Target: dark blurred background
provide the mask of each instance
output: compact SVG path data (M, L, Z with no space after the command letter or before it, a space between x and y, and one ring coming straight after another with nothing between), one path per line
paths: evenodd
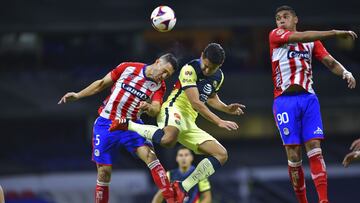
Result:
M162 53L170 51L178 55L181 65L198 56L209 42L221 43L226 51L226 60L223 66L225 81L219 94L225 103L238 102L247 105L246 114L240 117L227 116L217 112L224 118L237 121L241 128L235 132L225 132L199 117L198 125L216 137L228 149L230 158L227 165L211 178L214 202L274 203L296 202L287 174L287 163L281 141L273 120L272 110L273 92L268 40L268 33L275 27L274 11L279 5L287 4L295 8L300 20L297 30L318 30L341 29L352 30L360 34L359 1L246 1L193 1L99 0L60 1L56 0L0 1L0 104L2 108L0 116L1 139L0 144L0 183L4 188L8 202L39 202L74 203L91 202L96 181L95 165L91 160L92 125L97 115L97 109L109 91L66 105L57 105L58 100L68 91L79 91L93 81L102 77L122 61L137 61L151 63ZM345 81L334 75L321 64L314 61L314 88L320 100L326 138L323 149L329 172L329 194L331 202L352 202L357 196L355 189L360 180L360 166L355 164L348 169L342 168L341 162L352 141L360 136L360 89L349 90ZM115 175L112 181L111 194L112 202L149 202L156 189L144 164L123 150L114 165ZM328 51L360 80L360 40L332 39L323 42ZM176 12L177 22L173 31L166 33L160 33L151 28L150 17L152 10L159 5L168 5ZM157 153L166 169L176 168L175 149L166 149L156 146ZM310 176L307 177L309 201L316 202L316 194ZM145 122L154 123L154 119L144 117ZM175 79L167 83L169 92ZM306 155L303 162L307 165Z

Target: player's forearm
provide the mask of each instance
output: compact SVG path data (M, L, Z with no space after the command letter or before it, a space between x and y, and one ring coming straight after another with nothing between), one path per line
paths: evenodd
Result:
M81 97L82 98L86 97L91 96L98 93L104 89L104 84L103 80L98 80L94 82L84 89L77 93L77 94L80 100Z
M317 40L321 40L331 38L336 36L336 30L330 30L328 31L309 31L299 32L295 32L289 36L288 42L292 43L293 42L301 42L303 43L308 42L312 42Z
M215 124L219 124L221 120L219 117L209 110L205 104L200 101L198 102L196 102L192 103L192 107L199 113L207 120Z
M227 105L224 103L218 98L209 98L207 104L209 105L213 108L220 111L227 113L228 111Z

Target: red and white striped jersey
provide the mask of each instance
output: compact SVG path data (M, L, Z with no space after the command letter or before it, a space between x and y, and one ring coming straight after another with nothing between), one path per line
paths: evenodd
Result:
M100 116L109 119L113 120L117 118L124 117L134 120L140 119L141 112L138 107L141 101L146 101L150 102L155 100L161 103L163 102L163 97L166 90L166 86L164 81L157 83L149 78L146 77L145 72L146 68L146 64L133 62L124 62L119 65L114 69L110 72L112 80L115 82L111 90L111 94L104 100L103 104L98 111Z
M272 74L274 86L274 97L281 95L288 87L295 84L303 87L307 92L314 93L312 86L313 81L312 78L312 56L314 55L316 59L320 61L329 54L320 41L311 42L305 43L288 43L288 38L293 32L280 28L278 28L271 31L269 35L270 50L270 54L272 65Z

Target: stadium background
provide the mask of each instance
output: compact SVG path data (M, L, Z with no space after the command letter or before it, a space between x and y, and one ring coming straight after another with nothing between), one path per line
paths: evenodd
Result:
M299 30L351 29L360 34L360 23L359 2L355 1L300 1L233 1L229 0L215 1L157 1L135 0L130 1L108 0L101 1L95 0L62 1L54 0L12 1L1 1L0 12L0 104L2 108L0 116L1 139L0 144L0 182L6 193L7 202L72 203L93 202L92 198L96 179L95 166L91 161L91 126L97 115L97 109L108 92L74 103L60 106L56 104L65 92L79 90L94 80L100 78L122 61L139 61L150 63L162 52L173 51L179 55L181 65L198 56L208 42L220 42L225 49L227 58L223 66L225 82L220 94L225 102L239 102L247 105L246 114L238 118L219 114L224 118L236 120L240 125L240 131L226 132L199 118L198 124L219 139L229 151L229 160L226 166L211 178L214 203L279 203L296 202L288 179L285 153L272 117L272 85L268 41L268 33L274 26L274 11L278 5L288 4L294 7L300 19ZM341 162L352 141L360 136L360 94L359 87L352 91L347 88L345 81L335 76L322 65L315 61L314 66L315 89L320 100L325 131L327 138L323 145L324 154L329 170L329 195L332 202L353 202L358 196L356 189L360 180L360 166L356 164L347 169L342 168ZM131 203L149 202L156 189L144 164L124 151L120 151L118 160L114 166L114 174L111 187L111 202ZM360 41L332 39L323 41L329 52L354 74L360 83ZM151 26L149 19L152 9L161 4L168 5L175 10L178 21L174 30L168 33L157 33ZM165 149L157 147L157 153L167 170L175 167L175 149ZM308 193L310 202L316 202L316 196L311 178L307 176ZM173 81L167 83L170 91ZM154 121L145 117L146 122ZM307 166L305 155L303 163Z

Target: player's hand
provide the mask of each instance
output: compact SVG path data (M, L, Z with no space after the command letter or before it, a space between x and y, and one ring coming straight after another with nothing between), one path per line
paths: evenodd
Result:
M348 85L348 88L352 89L356 87L356 81L351 72L347 71L344 71L343 74L343 79L347 81Z
M226 129L230 131L233 130L237 130L239 128L238 124L232 121L221 120L218 125L218 127Z
M229 114L236 115L240 115L244 114L244 110L242 110L246 108L246 106L245 105L236 103L231 104L227 105L227 113Z
M355 151L359 151L360 149L360 138L354 141L353 142L350 147L350 150Z
M342 165L343 163L344 167L348 167L351 162L360 158L360 151L354 151L352 152L347 154L344 159Z
M62 97L58 103L58 104L67 103L65 102L75 101L79 99L79 97L77 93L73 92L68 92L70 93L67 93Z
M144 111L148 111L150 109L151 105L151 104L144 101L141 101L138 107L139 107L140 110Z
M340 38L346 38L351 37L353 41L354 40L359 37L357 35L355 32L351 31L339 30L335 30L336 36Z

